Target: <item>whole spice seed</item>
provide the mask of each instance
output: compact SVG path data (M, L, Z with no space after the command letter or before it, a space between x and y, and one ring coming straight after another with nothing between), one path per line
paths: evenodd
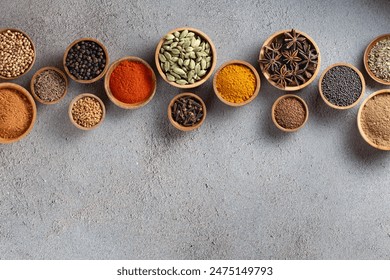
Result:
M26 36L19 32L7 30L0 34L0 75L9 78L13 78L22 75L31 65L34 59L34 52L32 44Z
M160 64L162 71L166 74L167 80L181 85L192 84L202 79L207 73L211 66L212 54L210 44L200 36L193 32L189 32L187 29L180 32L175 32L172 34L165 35L165 40L160 50L159 57Z
M352 104L357 101L362 93L362 82L357 72L353 69L347 66L335 66L327 71L322 79L321 86L324 97L331 103L338 106L343 107L348 106Z
M371 141L377 145L381 146L390 147L390 93L385 93L376 95L367 101L364 106L361 113L361 126L365 134Z
M81 126L86 128L90 128L98 124L102 120L103 114L103 109L99 101L94 98L90 97L83 97L76 101L73 105L71 111L72 117L75 122Z
M193 126L197 124L202 121L204 114L204 110L200 102L194 98L189 96L185 96L180 98L175 101L171 108L172 112L172 117L174 121L183 126L188 127Z
M378 78L387 82L390 82L390 37L381 40L376 43L372 48L369 54L368 59L368 65L371 72Z
M56 70L49 69L40 73L36 78L34 82L34 91L37 96L42 100L47 102L51 102L59 100L64 94L66 90L66 82L62 75L60 75Z
M14 139L22 135L28 129L31 124L33 115L33 110L32 106L27 97L18 91L13 89L0 89L0 138L7 139Z
M101 74L104 69L106 65L106 57L103 48L99 46L96 42L90 41L81 41L70 48L66 58L66 65L71 75L80 80L91 80L95 78Z
M259 61L262 70L268 72L270 79L278 88L283 89L288 86L291 87L298 86L306 83L310 79L311 79L317 68L319 55L313 45L308 38L292 29L292 30L281 35L272 40L269 45L265 46L263 56Z
M250 68L244 65L238 64L229 64L221 69L217 75L216 80L216 87L218 92L222 97L224 99L232 103L241 103L251 98L255 92L256 84L256 78L254 74Z
M113 71L111 74L109 83L110 89L114 97L120 101L129 104L139 103L145 101L152 95L155 84L152 71L148 67L142 63L137 61L126 61L121 62Z
M288 129L294 129L298 128L303 125L305 121L307 112L304 105L299 99L292 97L287 97L280 100L275 107L274 112L275 119L278 124L282 127Z

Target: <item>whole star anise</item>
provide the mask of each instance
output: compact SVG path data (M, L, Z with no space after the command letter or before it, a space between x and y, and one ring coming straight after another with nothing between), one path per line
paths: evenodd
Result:
M305 70L304 69L300 69L300 67L297 63L290 71L291 75L290 78L287 78L287 81L291 83L289 85L293 86L297 86L306 82L306 80L302 74L304 74Z
M306 37L304 37L293 29L289 32L286 32L284 33L285 37L284 41L286 42L286 48L289 49L290 49L292 46L294 50L298 48L297 47L302 49L303 48L302 41L303 43L306 39Z
M283 65L279 71L277 70L276 69L275 74L271 75L270 78L273 82L274 81L279 88L285 88L287 85L287 79L291 76L291 72L288 70L286 65Z
M298 55L298 50L293 51L293 50L290 51L288 50L282 52L284 59L289 65L294 66L299 62L301 61L301 59Z
M278 60L281 58L281 54L280 54L277 52L265 52L264 57L265 57L264 59L260 59L259 62L263 65L263 69L264 71L268 71L269 69L273 72L280 68L281 64L282 63Z

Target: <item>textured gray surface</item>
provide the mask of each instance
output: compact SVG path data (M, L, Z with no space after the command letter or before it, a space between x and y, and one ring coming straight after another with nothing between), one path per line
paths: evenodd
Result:
M328 108L320 98L317 90L318 76L313 84L297 93L309 103L310 116L306 127L294 134L280 133L271 122L270 109L275 99L283 93L271 87L262 76L262 87L258 97L250 104L241 108L230 108L220 102L212 91L211 80L193 91L204 98L208 107L208 116L203 126L194 133L181 133L170 126L166 116L167 105L172 97L181 91L166 84L159 77L157 95L146 107L131 112L116 107L105 96L102 80L92 85L80 85L72 82L67 96L60 104L49 106L38 105L38 116L34 131L20 143L0 146L0 259L139 259L269 259L390 259L390 154L372 149L361 139L356 126L357 107L344 113ZM154 51L160 37L173 28L187 25L200 29L211 37L217 48L219 65L231 59L243 59L258 67L257 60L259 49L268 36L279 30L293 27L306 32L317 42L322 53L321 73L330 64L342 61L352 63L362 70L367 80L367 95L383 87L369 79L363 68L362 55L367 44L377 35L389 32L390 5L389 1L190 1L19 1L1 0L1 26L21 28L30 35L38 48L37 59L32 71L15 82L27 87L34 72L41 67L51 65L61 67L63 52L68 44L81 37L96 37L107 46L112 61L127 55L139 56L154 66ZM78 131L68 120L67 107L72 98L81 92L92 92L102 97L107 107L107 117L102 126L91 132Z

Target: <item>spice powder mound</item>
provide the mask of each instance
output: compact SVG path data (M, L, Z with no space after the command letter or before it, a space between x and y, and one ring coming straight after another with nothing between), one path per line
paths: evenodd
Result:
M17 138L26 132L30 126L32 121L33 115L33 108L27 97L18 91L13 89L0 89L0 138L7 139L13 139Z
M145 101L152 95L155 85L152 71L148 67L142 63L137 61L126 61L121 62L113 71L111 74L109 84L110 89L114 97L120 101L129 104L133 104L140 103Z
M383 94L379 94L373 97L367 101L362 110L361 115L361 126L365 135L375 144L381 146L390 147L390 92Z
M217 75L216 80L216 88L219 93L222 97L225 100L232 103L240 103L244 102L252 97L255 91L256 87L256 78L254 74L250 68L244 65L234 64L223 67Z
M71 112L73 120L79 125L86 128L90 128L96 125L102 120L103 114L103 109L99 101L94 98L90 97L83 97L78 100L73 104Z
M288 129L296 129L303 125L305 121L307 112L305 106L301 101L296 98L292 97L288 97L279 101L275 107L274 112L275 119L278 124L282 127Z

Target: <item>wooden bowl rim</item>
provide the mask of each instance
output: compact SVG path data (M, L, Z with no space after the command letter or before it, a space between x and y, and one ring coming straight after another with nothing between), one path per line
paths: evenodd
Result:
M388 38L390 41L390 33L386 34L384 34L380 35L371 41L366 48L363 56L364 66L366 71L371 78L375 81L381 84L388 85L390 85L390 81L388 82L385 81L375 76L371 71L368 64L368 56L375 44L383 39Z
M293 30L307 38L314 47L318 55L318 61L316 69L311 78L303 84L298 86L286 86L285 88L281 88L276 85L276 83L269 79L271 75L267 72L269 71L264 71L264 68L261 63L259 63L261 72L263 73L263 75L270 84L276 88L283 91L297 91L302 89L306 87L314 81L319 72L321 64L321 57L320 50L317 44L308 34L297 29ZM286 29L287 30L283 30L276 32L269 37L267 39L263 44L260 50L259 57L259 61L264 58L265 46L268 46L274 39L275 38L287 32L289 32L293 29Z
M365 80L363 75L360 70L353 65L348 63L342 62L338 62L327 67L323 72L320 77L318 85L320 95L326 104L332 108L340 110L346 110L352 108L358 104L362 98L363 98L366 87ZM359 98L353 103L347 106L338 106L334 104L327 100L323 93L322 88L322 81L327 72L331 69L339 66L343 66L348 67L355 71L358 75L360 78L362 85L362 89Z
M92 130L100 126L104 119L106 114L106 111L105 106L103 102L99 97L94 94L90 93L84 93L77 95L70 103L68 109L68 115L72 124L78 128L86 131ZM102 117L100 121L94 126L89 128L81 126L82 125L77 124L72 115L72 108L75 103L76 102L80 99L85 97L89 97L93 98L99 102L101 106L103 112L102 113Z
M231 60L227 62L226 62L219 67L215 74L213 78L213 86L214 92L219 99L221 101L227 105L234 107L238 107L243 106L250 103L251 102L256 98L260 90L261 84L260 76L254 66L250 64L250 63L243 60ZM245 101L240 103L236 103L230 102L224 99L221 95L217 89L217 85L216 84L217 78L221 70L228 65L242 65L247 67L251 70L255 77L256 81L256 86L255 90L253 94L249 99Z
M390 151L390 146L384 146L378 145L371 141L364 132L361 121L361 116L366 103L374 97L381 94L389 94L390 96L390 89L383 89L375 92L368 96L362 103L358 111L357 118L357 123L359 132L363 139L371 146L377 149L386 151Z
M30 42L33 50L34 54L33 60L28 68L21 74L17 76L13 77L5 77L0 75L0 79L7 80L11 80L19 78L23 76L29 72L32 68L36 60L36 50L35 45L33 41L29 35L23 31L19 29L15 28L1 28L0 30L0 34L1 34L6 31L10 30L10 31L22 33Z
M304 127L308 120L309 115L309 111L308 106L304 99L294 94L285 94L276 99L276 100L273 104L271 111L271 114L272 120L276 127L281 130L285 132L294 132ZM288 98L294 98L301 102L305 108L305 112L306 112L304 121L299 127L292 129L285 128L280 125L276 120L275 115L275 109L277 105L281 100L285 99Z
M215 69L217 60L217 56L216 49L214 44L208 35L198 29L190 27L179 27L181 28L176 28L170 31L163 36L160 40L156 48L155 55L155 61L156 67L158 72L165 82L175 87L182 89L189 89L197 87L201 85L208 80L211 76ZM201 37L209 43L212 53L211 66L206 75L200 80L192 84L180 85L174 82L169 81L166 77L165 73L162 71L159 60L159 53L162 45L165 40L165 36L172 33L185 30L185 29L190 30L188 31L193 32Z
M168 114L168 118L171 124L177 129L185 132L194 130L200 127L203 123L206 117L207 112L205 103L204 102L201 97L193 93L188 92L184 92L175 96L169 103L167 112ZM201 120L198 124L195 125L190 127L186 127L182 126L172 119L172 107L175 101L184 96L189 96L199 101L202 106L204 114Z
M32 96L39 102L46 105L50 105L58 103L66 96L67 92L68 84L68 80L66 75L63 71L56 67L52 66L46 66L37 70L31 79L30 84L30 88ZM50 102L42 100L35 92L35 88L34 85L35 81L38 76L38 75L47 70L52 70L58 73L64 79L65 83L65 89L61 97L58 99Z
M66 73L71 79L79 83L86 84L90 84L95 82L99 80L106 74L109 64L109 58L108 51L104 44L98 40L94 38L89 37L86 37L75 40L66 48L63 58L63 66ZM102 72L96 77L90 80L82 80L78 79L71 74L67 66L66 65L66 59L69 51L73 46L82 41L90 41L94 42L100 46L103 50L106 57L106 64Z
M18 91L28 99L32 107L32 117L30 125L24 133L17 137L12 139L5 139L0 137L0 144L7 144L16 142L22 139L28 135L30 133L34 126L36 120L37 114L37 109L36 104L33 97L30 94L27 89L17 84L8 82L3 82L5 83L0 83L0 89L12 89Z
M111 64L105 76L104 83L105 92L111 101L117 106L124 109L135 109L140 108L144 106L150 102L153 98L156 92L157 86L157 79L154 71L150 65L146 61L139 57L133 56L126 56L115 61ZM132 104L123 102L119 100L112 94L109 83L110 83L110 78L112 73L117 66L124 61L134 61L139 62L146 66L151 72L154 86L153 85L153 90L149 98L141 102L136 103Z

